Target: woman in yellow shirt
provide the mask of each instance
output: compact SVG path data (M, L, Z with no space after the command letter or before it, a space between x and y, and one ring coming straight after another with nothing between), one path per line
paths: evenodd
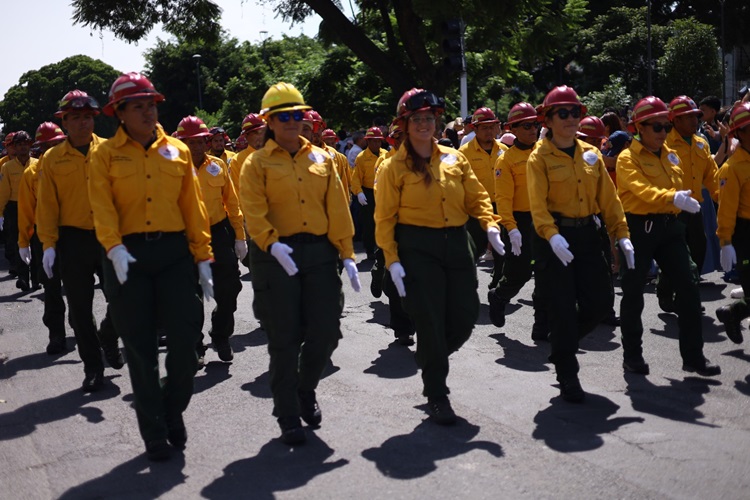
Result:
M436 423L446 425L455 423L456 417L448 398L449 390L446 383L449 367L448 356L459 349L468 339L478 317L479 303L474 255L465 225L470 216L478 219L494 249L502 255L504 250L497 221L488 194L474 174L466 157L455 149L436 144L434 137L437 119L444 111L444 100L423 89L413 89L402 95L397 107L397 115L405 131L405 141L395 154L381 163L376 180L376 242L384 253L386 266L410 316L414 323L417 334L416 360L422 371L424 390L431 416Z

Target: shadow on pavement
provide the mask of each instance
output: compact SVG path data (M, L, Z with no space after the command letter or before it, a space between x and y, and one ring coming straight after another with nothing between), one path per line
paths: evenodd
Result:
M185 464L184 454L173 451L172 458L166 462L155 464L148 461L144 454L140 455L117 466L108 473L71 488L58 498L63 499L102 498L120 497L135 498L157 498L168 492L176 486L185 482L186 477L183 471Z
M33 402L18 408L11 412L0 414L0 441L10 440L29 435L35 431L38 425L66 419L81 414L89 423L98 423L104 420L100 409L95 407L87 407L86 405L118 396L121 389L111 381L121 375L105 377L105 386L99 391L92 393L85 393L78 387L72 390L54 397Z
M483 450L498 458L504 456L502 448L499 444L487 441L470 441L479 433L480 427L472 424L459 417L455 426L446 427L437 425L428 419L424 420L409 434L394 436L388 439L380 447L366 449L360 454L366 459L372 461L384 476L396 479L412 479L425 476L436 470L438 461L452 458L476 450Z
M499 333L488 335L492 338L502 347L504 356L495 362L511 369L528 372L538 372L549 371L548 362L548 354L549 348L539 345L528 345ZM529 343L531 341L529 333Z
M579 348L586 351L599 351L604 352L609 351L613 351L620 348L620 343L616 341L617 336L616 332L619 327L602 324L598 324L593 331L592 331L579 341Z
M723 353L724 356L728 356L732 357L749 362L750 362L750 354L745 353L743 349L738 349L730 351Z
M374 324L379 324L384 326L389 327L390 321L390 315L389 306L385 303L378 300L373 300L375 301L371 301L369 305L372 310L372 317L364 322ZM383 295L384 299L387 300L389 299Z
M266 332L258 326L255 330L242 334L235 334L230 338L235 353L242 352L244 351L246 347L254 347L268 344L268 338Z
M712 427L716 426L699 421L705 415L697 409L705 402L705 395L710 391L710 386L720 386L721 382L710 379L689 376L682 380L668 379L670 385L666 386L655 385L644 376L631 373L623 373L627 388L625 393L631 400L632 407L636 411L649 414L668 419L698 425Z
M204 369L199 371L198 373L204 372L204 375L194 377L194 389L193 394L197 394L213 387L231 378L232 376L229 372L231 364L228 363L212 361L205 365Z
M327 462L334 454L334 450L312 432L307 431L307 441L303 446L291 448L274 439L265 444L256 456L233 462L224 468L224 475L205 487L201 492L202 497L213 499L238 498L252 498L257 500L274 499L276 492L290 491L304 486L318 476L325 474L348 464L348 460L341 458L331 462Z
M251 395L255 397L268 399L272 397L270 386L270 376L268 370L256 377L253 381L246 383L241 386L241 389L250 392Z
M741 393L747 396L750 396L750 375L747 375L744 381L735 381L735 388Z
M385 348L378 351L379 357L371 362L371 366L363 371L364 373L376 375L381 378L392 379L408 378L416 374L418 370L415 360L413 351L399 344L394 340Z
M594 450L602 446L604 442L602 435L611 433L623 426L633 423L641 423L645 420L640 417L623 417L609 418L618 412L619 406L607 398L599 395L587 393L585 402L581 404L573 404L563 401L560 395L551 399L549 407L538 412L534 419L536 427L532 434L533 438L543 440L549 448L562 452L578 452Z
M51 356L43 352L8 359L0 363L0 379L8 379L23 371L29 371L38 370L56 365L73 364L81 364L80 358L72 359L59 359L73 352L69 350L59 355Z

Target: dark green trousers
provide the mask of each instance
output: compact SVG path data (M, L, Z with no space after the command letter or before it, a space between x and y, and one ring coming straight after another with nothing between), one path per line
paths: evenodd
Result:
M62 294L62 286L60 274L60 259L56 258L53 268L53 277L49 279L43 269L39 269L37 282L41 283L44 289L44 302L43 323L48 328L50 340L57 339L64 339L66 335L65 326L65 320L66 306ZM43 255L42 245L35 232L31 239L32 261L36 258L40 263ZM32 282L34 278L32 274Z
M130 264L126 282L122 286L118 282L109 258L105 261L104 282L113 322L123 341L126 351L140 433L145 442L167 437L167 425L179 417L189 404L193 391L193 381L197 368L196 344L201 332L202 302L199 296L193 257L189 250L187 239L184 233L149 233L148 239L142 234L123 236L123 243L137 262ZM166 377L160 381L159 373L157 324L162 325L167 338Z
M591 331L610 311L614 301L609 268L602 250L601 238L594 222L582 227L560 227L559 232L566 240L575 259L565 267L553 252L548 241L534 232L533 244L536 278L535 294L540 295L536 302L546 309L549 324L551 353L549 359L555 366L558 381L578 375L579 366L576 357L580 339Z
M375 205L374 190L372 189L363 187L362 190L365 195L368 204L359 207L359 215L361 226L361 235L363 245L368 257L373 255L376 247L375 238L375 230L374 213Z
M685 362L703 362L703 345L699 290L697 282L696 266L692 260L685 238L685 225L674 216L665 214L647 215L626 214L632 242L635 249L635 269L626 269L622 276L621 282L622 296L620 313L622 341L625 359L642 358L642 343L643 327L641 316L644 305L643 293L647 275L653 258L673 285L675 292L675 304L678 316L680 353ZM621 262L625 263L624 256L620 250Z
M699 280L701 271L705 261L707 241L703 221L703 216L700 212L693 214L686 212L682 212L676 217L685 225L685 238L689 251L690 256L695 265L695 279ZM673 298L676 290L669 277L664 275L660 269L656 291L657 297Z
M731 309L742 318L747 318L750 314L750 305L747 300L750 300L750 219L737 218L734 234L732 238L732 243L735 248L737 259L736 268L739 274L740 280L740 284L744 292L744 298L738 300L731 304Z
M495 294L501 299L508 302L517 295L523 286L531 279L532 273L532 237L534 230L530 212L521 212L515 211L513 215L517 223L518 228L522 236L521 254L517 256L512 253L510 241L507 236L507 232L504 232L504 240L506 253L502 270L502 276L495 290Z
M5 250L5 254L9 261L9 269L16 271L19 279L29 282L30 278L30 274L29 267L20 257L18 249L18 234L19 230L18 223L18 205L17 201L8 201L4 210L4 220Z
M337 269L337 251L325 236L301 234L279 240L293 249L291 256L298 269L298 273L290 277L271 254L261 250L255 244L250 247L253 276L253 288L257 298L257 308L263 319L268 336L268 348L270 356L269 376L274 403L273 415L277 417L299 416L300 412L297 394L299 390L315 390L324 370L341 337L340 324L342 283Z
M449 355L459 349L469 338L479 314L478 280L469 235L464 227L437 229L399 224L395 230L399 259L405 271L404 281L406 292L403 304L415 327L417 336L416 360L421 369L424 388L423 394L429 398L447 395L449 391L446 382L449 370Z

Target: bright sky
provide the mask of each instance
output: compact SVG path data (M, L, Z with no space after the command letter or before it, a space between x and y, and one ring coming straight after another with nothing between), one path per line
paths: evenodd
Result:
M37 0L30 4L22 1L4 1L2 11L3 66L0 70L0 100L8 89L17 83L24 72L38 69L45 65L58 62L67 57L80 54L101 60L120 71L141 71L146 64L142 53L155 45L157 38L168 40L169 36L158 28L151 31L148 37L137 44L130 44L115 38L111 32L96 32L72 23L73 10L69 0ZM321 18L312 15L304 24L295 25L293 29L277 17L269 6L258 6L254 0L214 0L223 10L221 23L229 36L257 44L261 39L260 31L267 31L270 37L277 39L283 34L294 36L302 34L316 36Z

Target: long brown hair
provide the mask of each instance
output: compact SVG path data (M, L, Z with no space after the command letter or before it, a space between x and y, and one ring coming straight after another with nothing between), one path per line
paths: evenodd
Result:
M429 167L429 159L425 158L418 154L411 143L408 133L405 132L406 137L404 143L404 147L406 147L407 155L411 160L411 167L407 161L407 166L412 172L423 175L425 186L428 188L432 181L432 176Z

